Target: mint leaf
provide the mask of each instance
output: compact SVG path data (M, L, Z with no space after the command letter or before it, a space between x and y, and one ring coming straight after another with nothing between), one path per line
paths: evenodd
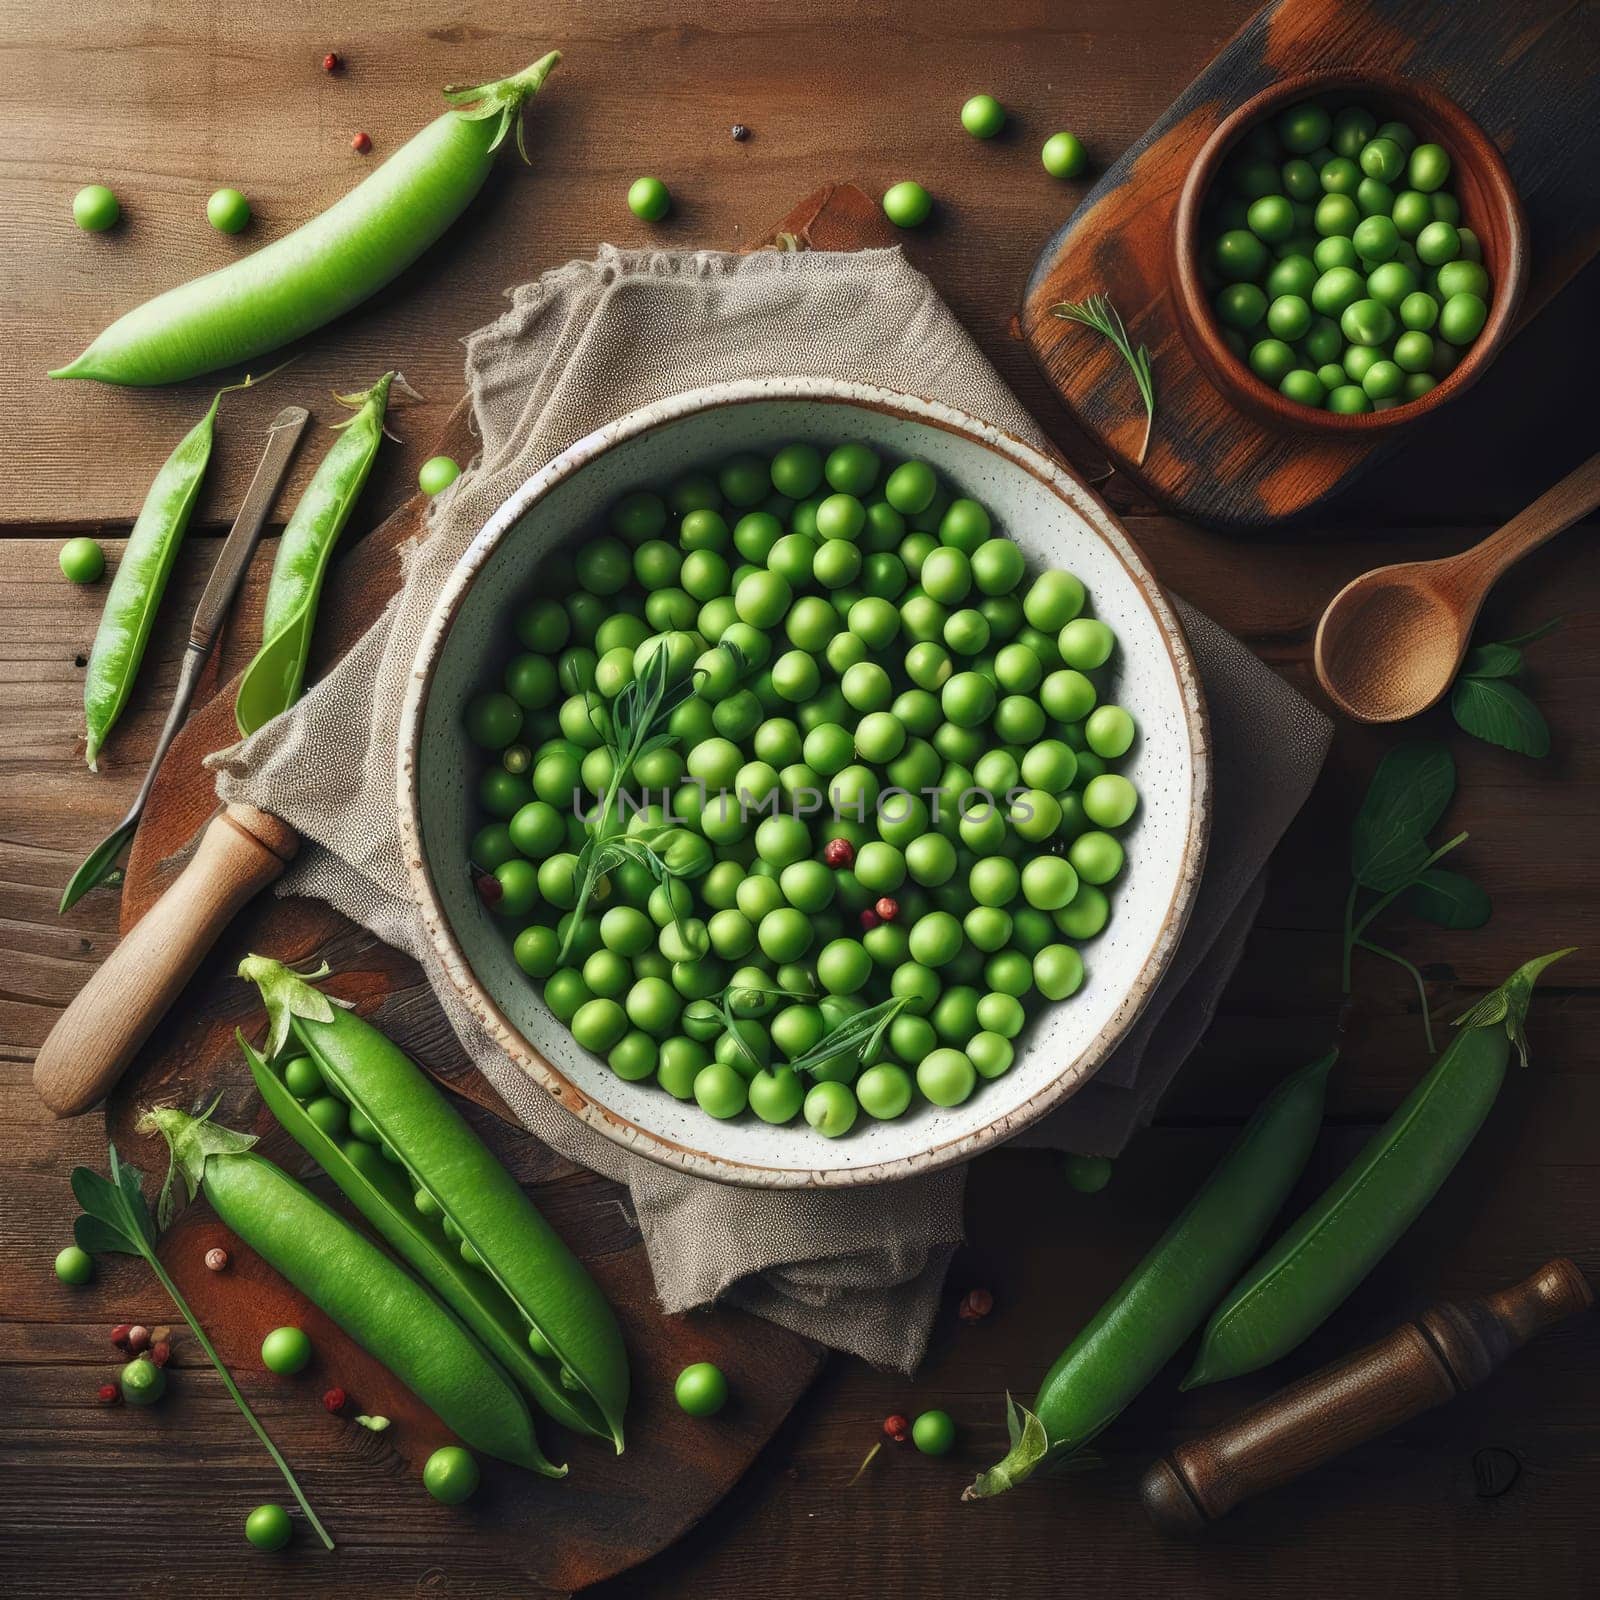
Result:
M1451 697L1451 711L1459 726L1473 736L1516 753L1536 758L1547 756L1550 749L1550 732L1543 715L1523 691L1502 678L1462 677L1455 684Z
M1524 663L1522 651L1511 644L1502 642L1478 646L1468 652L1461 669L1461 676L1488 678L1514 677L1522 671Z
M1362 886L1383 893L1400 887L1426 863L1429 853L1425 837L1442 815L1455 789L1455 768L1449 751L1440 743L1412 743L1391 751L1378 766L1352 830L1351 858L1353 875Z
M1473 929L1483 926L1491 915L1492 907L1488 894L1482 887L1461 874L1445 868L1429 867L1420 873L1406 895L1406 904L1412 912L1439 926L1450 929Z

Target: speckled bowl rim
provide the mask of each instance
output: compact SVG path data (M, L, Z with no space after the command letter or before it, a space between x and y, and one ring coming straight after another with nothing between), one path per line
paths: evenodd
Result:
M398 727L397 797L399 830L405 865L431 945L456 993L496 1046L575 1117L629 1151L698 1177L750 1186L793 1189L849 1187L901 1180L969 1159L1031 1125L1091 1079L1140 1015L1169 967L1193 908L1208 845L1212 795L1211 746L1203 688L1180 623L1129 537L1104 502L1059 463L1024 441L942 402L865 384L813 377L742 379L696 389L643 406L572 444L508 498L467 548L434 605L413 661ZM800 401L878 410L902 419L963 435L1032 476L1057 496L1107 545L1149 607L1166 647L1181 696L1192 786L1187 827L1174 894L1139 973L1106 1023L1072 1064L1030 1098L984 1127L889 1161L853 1168L778 1169L726 1158L645 1129L590 1097L539 1053L479 983L450 925L421 844L420 746L435 664L466 596L505 536L551 489L625 441L698 413L745 403Z

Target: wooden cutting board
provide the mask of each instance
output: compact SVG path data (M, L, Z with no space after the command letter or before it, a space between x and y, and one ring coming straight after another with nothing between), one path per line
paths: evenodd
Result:
M254 950L294 963L327 961L334 973L327 986L390 1034L443 1083L470 1102L473 1124L597 1277L622 1321L634 1373L624 1456L541 1424L548 1454L571 1461L571 1476L556 1483L486 1461L486 1487L466 1509L438 1507L420 1489L421 1462L449 1435L409 1393L224 1230L203 1204L191 1206L162 1240L162 1258L249 1393L263 1384L296 1383L311 1408L329 1386L344 1387L360 1409L394 1421L381 1436L329 1416L327 1461L309 1463L324 1495L311 1494L334 1536L360 1542L363 1518L400 1515L417 1530L415 1571L390 1569L396 1594L450 1569L450 1543L471 1539L473 1569L523 1575L531 1593L569 1593L630 1567L680 1536L731 1488L810 1383L826 1352L795 1334L730 1309L666 1318L656 1303L649 1267L624 1188L566 1162L532 1139L462 1053L415 964L321 902L261 896L235 920L107 1105L108 1129L125 1156L152 1172L164 1167L164 1154L133 1130L139 1109L154 1100L187 1105L222 1094L219 1120L264 1134L263 1150L292 1171L305 1172L306 1159L262 1108L232 1037L236 1027L258 1035L264 1022L255 989L233 976L240 957ZM196 710L168 752L131 851L120 914L126 934L180 870L195 836L217 805L204 756L235 741L232 682ZM420 531L427 501L417 494L336 563L321 605L312 676L320 675L374 622L400 584L399 549ZM762 241L788 248L853 248L884 242L890 229L860 189L830 184L807 198ZM735 1400L710 1422L685 1417L671 1399L675 1373L694 1360L713 1360L728 1374ZM307 1327L318 1355L312 1372L290 1381L265 1376L257 1353L264 1333L288 1321ZM433 450L466 462L475 452L464 398ZM301 1537L287 1557L298 1564L325 1559L314 1539ZM202 1262L213 1243L229 1250L230 1270L213 1275Z
M1449 408L1417 425L1368 440L1327 442L1263 425L1233 410L1203 375L1178 329L1169 282L1168 256L1181 184L1203 144L1232 109L1290 73L1349 67L1398 73L1434 85L1460 104L1500 147L1528 214L1532 273L1521 316L1525 323L1600 249L1600 117L1596 116L1595 81L1600 68L1600 9L1574 0L1455 0L1273 0L1250 20L1156 124L1111 167L1037 259L1018 323L1032 354L1078 421L1122 471L1175 511L1202 521L1242 529L1257 528L1319 508L1372 464L1424 431L1451 427ZM1143 414L1124 364L1089 333L1050 316L1051 305L1104 292L1113 299L1134 338L1152 351L1159 400L1157 422L1146 463L1133 462L1143 433Z

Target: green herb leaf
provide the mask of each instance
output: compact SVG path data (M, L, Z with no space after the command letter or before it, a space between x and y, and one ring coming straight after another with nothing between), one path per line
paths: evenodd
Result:
M1525 1029L1526 1014L1536 982L1545 969L1574 951L1576 947L1569 947L1526 962L1498 988L1478 1001L1454 1022L1457 1028L1471 1028L1504 1026L1508 1036L1518 1052L1521 1065L1526 1068L1530 1060Z
M1008 1394L1008 1429L1012 1434L1011 1449L1000 1462L983 1472L962 1493L962 1501L971 1501L1004 1493L1029 1477L1048 1458L1050 1446L1043 1423L1034 1413L1015 1404ZM1019 1415L1021 1420L1020 1430L1016 1420Z
M237 970L239 976L258 985L269 1020L269 1034L261 1052L269 1060L276 1058L285 1047L294 1017L330 1024L334 1019L334 1006L353 1010L353 1003L337 999L312 986L330 973L331 969L326 962L312 972L302 975L276 960L252 954L241 961Z
M1461 930L1482 927L1490 918L1492 907L1488 894L1482 887L1463 875L1448 869L1429 867L1420 872L1406 894L1406 904L1413 913L1444 928Z
M1487 678L1514 677L1522 671L1524 662L1522 651L1509 643L1490 643L1470 649L1461 668L1461 676Z
M1546 637L1561 627L1565 620L1565 615L1558 615L1545 623L1503 642L1504 645L1512 647L1525 646Z
M1050 307L1050 314L1055 318L1088 327L1109 340L1130 368L1147 417L1146 428L1136 462L1143 465L1147 454L1156 413L1156 398L1149 350L1142 344L1135 350L1120 316L1108 296L1100 294L1078 303L1064 302Z
M156 1253L156 1233L142 1192L142 1175L138 1169L121 1162L114 1144L108 1147L110 1181L85 1167L74 1168L70 1176L71 1189L86 1213L75 1220L74 1235L81 1248L93 1252L114 1251L141 1256L169 1296L223 1382L233 1402L270 1455L315 1532L330 1552L335 1544L305 1496L289 1466L249 1406L223 1362Z
M1424 866L1429 854L1426 837L1443 813L1456 787L1453 758L1441 743L1409 743L1390 752L1379 765L1352 830L1352 871L1359 884L1383 894L1400 886Z
M1516 753L1536 758L1547 756L1550 748L1550 732L1543 715L1523 691L1501 678L1461 677L1455 684L1451 698L1451 709L1456 722L1471 735Z
M810 1049L788 1063L796 1073L808 1072L842 1055L858 1053L863 1061L868 1059L894 1017L906 1005L906 997L900 996L881 1002L850 1017L826 1034Z

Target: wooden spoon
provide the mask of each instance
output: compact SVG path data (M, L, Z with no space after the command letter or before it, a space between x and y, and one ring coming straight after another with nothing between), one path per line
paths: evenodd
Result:
M1367 572L1346 585L1328 605L1318 625L1314 649L1315 670L1324 691L1341 711L1360 722L1385 723L1413 717L1437 702L1449 688L1461 664L1487 591L1512 564L1600 505L1600 453L1595 454L1491 536L1463 553L1439 560L1390 565Z

